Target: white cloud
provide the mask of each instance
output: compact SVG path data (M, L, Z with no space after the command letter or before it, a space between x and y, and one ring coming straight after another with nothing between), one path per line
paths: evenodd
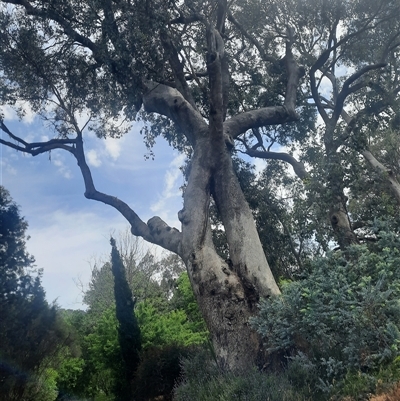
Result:
M4 120L7 121L19 120L17 114L10 106L6 105L1 107L1 112L4 116Z
M88 160L89 165L96 167L102 166L101 165L102 163L100 159L96 150L92 149L86 153L86 156Z
M107 257L110 251L109 244L109 236L116 231L121 230L126 226L126 222L115 213L115 218L108 215L101 215L89 212L67 212L60 209L51 213L44 218L45 224L38 228L28 228L28 234L32 237L27 243L28 251L35 257L37 267L44 269L42 284L46 289L47 299L51 302L57 298L60 305L65 308L74 308L81 307L81 291L76 284L77 280L85 284L89 282L91 272L89 262L93 257Z
M55 150L53 154L51 160L54 165L58 168L58 173L62 175L65 179L70 179L74 176L73 175L70 169L65 163L65 155L59 151Z
M180 187L183 183L182 173L179 168L182 166L185 160L185 155L180 154L173 159L168 168L164 176L164 187L162 193L158 196L158 200L150 205L150 210L155 213L171 226L176 227L180 227L180 223L177 217L177 212L182 206L182 200Z
M115 160L118 159L121 153L121 147L123 140L123 138L119 139L113 138L108 138L106 139L105 140L105 147L108 154L110 156Z
M258 158L254 158L253 161L253 163L255 167L255 173L257 177L258 177L265 168L266 166L266 162L264 159Z
M17 174L17 170L9 164L3 159L1 160L0 161L0 185L3 185L2 180L3 182L3 173L6 173L10 175L11 176L16 176Z

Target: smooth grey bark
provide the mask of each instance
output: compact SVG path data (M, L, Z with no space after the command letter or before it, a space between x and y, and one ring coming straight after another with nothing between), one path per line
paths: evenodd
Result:
M380 172L382 176L388 184L390 189L400 206L400 184L392 170L387 168L374 157L372 153L368 150L362 150L361 153L365 159L372 167Z
M197 144L193 158L190 177L184 198L184 209L178 214L182 224L182 256L187 268L192 285L201 310L211 334L215 351L221 366L235 369L247 367L255 363L260 345L258 336L249 326L248 319L252 316L254 303L250 307L240 277L232 268L230 264L219 257L212 242L211 229L209 223L208 213L211 192L212 170L213 161L209 153L209 145L206 141L202 141ZM264 270L268 270L268 265L264 264Z

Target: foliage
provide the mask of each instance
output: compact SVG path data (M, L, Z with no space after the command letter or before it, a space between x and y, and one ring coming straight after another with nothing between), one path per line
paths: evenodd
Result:
M111 395L120 378L122 361L120 349L118 341L118 322L115 315L115 311L112 307L102 315L97 321L95 326L90 333L85 336L82 347L82 356L85 362L84 376L85 384L85 391L86 395L93 396L99 393L104 393L107 397Z
M203 318L202 317L189 280L188 274L184 271L174 283L173 295L171 299L161 304L150 299L137 305L136 314L141 328L142 338L142 344L144 348L153 347L161 347L173 344L183 346L197 345L208 341L208 332Z
M56 365L58 353L67 342L68 332L59 318L56 306L49 306L45 299L45 293L41 283L41 272L35 273L33 266L34 259L27 254L25 246L27 224L20 214L18 207L12 200L8 192L0 185L0 219L1 223L0 242L0 314L1 318L0 331L0 381L2 385L2 396L5 401L25 399L53 401L56 397L55 384L55 376L52 367Z
M91 398L107 400L115 399L113 393L117 383L124 378L123 371L123 365L118 341L117 322L114 308L110 308L101 315L94 316L87 312L67 310L62 313L63 320L69 325L71 331L72 343L68 349L63 353L61 363L57 370L57 386L60 392L59 399L66 400L80 398Z
M35 259L26 252L26 232L28 225L24 218L20 216L19 208L12 199L8 191L2 186L0 186L0 219L1 223L0 230L0 249L1 277L1 294L11 293L19 286L18 282L23 274L25 268L32 267Z
M59 398L63 399L67 399L75 395L84 395L85 391L82 381L83 374L85 367L85 362L83 358L77 357L72 357L68 355L65 355L62 360L57 370L57 388L59 392Z
M90 281L87 288L84 293L83 297L83 301L88 307L91 316L93 316L93 320L95 320L107 310L115 305L113 285L114 285L110 262L106 262L99 267L96 265L92 268Z
M232 400L255 401L305 401L306 399L298 390L292 387L286 376L282 375L277 376L265 374L254 369L246 372L225 372L220 370L208 351L204 350L188 358L184 359L182 364L183 372L182 380L176 388L174 400L179 401L213 401L217 400L226 401Z
M75 332L73 346L64 357L63 363L58 371L58 385L64 396L87 397L100 397L107 399L124 397L123 391L134 375L136 367L132 365L128 373L125 360L133 364L137 361L137 340L143 341L145 348L159 348L176 344L186 344L199 343L207 339L207 333L195 302L193 293L187 280L182 283L176 284L178 274L182 271L182 263L177 260L176 256L168 255L159 261L149 252L143 253L139 241L121 233L113 247L111 261L102 264L100 269L96 265L92 270L92 277L84 298L89 307L87 312L79 311L63 311L63 318ZM121 341L121 327L123 332L122 339L128 339L127 343L136 342L132 356L122 350L126 341ZM135 323L130 320L133 316L133 304L138 318L139 327L135 328ZM117 305L122 306L122 323L117 320ZM177 295L178 289L182 289L184 296ZM186 314L186 310L193 312L190 319ZM131 290L136 298L132 301ZM146 363L142 356L141 361Z
M142 345L144 349L151 346L163 346L171 344L186 346L194 344L200 344L206 341L208 337L207 331L198 331L199 326L198 322L191 322L184 310L179 309L161 313L150 303L145 302L138 305L136 313L141 328L142 338Z
M384 392L386 392L392 388L394 383L398 383L400 379L400 368L398 358L388 365L381 366L378 370L368 373L357 371L359 372L348 372L343 379L335 384L331 391L333 401L345 397L352 399L350 400L359 401L369 399L371 394L378 394Z
M306 279L284 284L281 296L261 303L260 315L252 320L252 324L265 339L269 352L283 352L289 359L292 371L299 375L303 384L307 383L316 390L329 393L334 383L344 378L348 372L372 372L393 361L400 353L400 306L399 302L400 290L400 237L378 221L373 228L376 240L371 246L361 245L351 247L346 253L338 252L331 252L324 258L318 258L313 263L313 270Z
M162 395L166 401L172 399L173 392L175 384L181 373L181 359L188 356L195 351L191 348L171 344L163 347L148 347L142 354L142 360L135 375L134 386L135 390L135 400L140 401L145 401Z
M183 272L176 281L175 285L176 287L174 295L171 301L171 308L174 309L183 310L186 314L189 323L193 332L199 332L206 336L207 329L203 318L199 309L199 307L194 295L187 272Z
M159 310L168 305L168 299L171 298L175 289L175 282L180 273L184 270L184 266L177 256L178 255L169 254L158 260L150 250L144 253L142 243L138 237L128 237L126 233L122 231L116 240L118 249L123 262L126 277L129 287L133 294L135 303L139 303L143 301L148 301L155 305ZM104 312L110 308L115 307L114 286L114 280L110 261L104 262L96 262L92 269L91 277L88 288L84 292L83 302L88 306L89 316L94 320Z

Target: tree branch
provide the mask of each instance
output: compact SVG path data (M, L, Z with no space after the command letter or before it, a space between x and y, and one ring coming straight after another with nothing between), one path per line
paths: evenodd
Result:
M262 59L262 60L274 63L278 60L277 59L271 56L267 55L259 41L247 32L243 26L237 21L230 11L228 11L228 20L233 23L242 35L251 43L256 47Z
M158 84L152 81L145 81L144 84L147 90L143 97L143 104L146 112L155 112L170 118L181 130L186 136L190 143L194 146L198 138L207 136L208 126L199 112L197 112L178 90L162 84Z
M156 244L181 256L181 234L177 229L169 227L160 217L154 217L148 221L148 224L144 223L134 211L124 202L117 198L103 193L96 190L89 166L87 165L84 153L82 139L79 135L74 153L81 171L85 186L85 198L95 200L111 206L120 212L131 225L131 231L133 235L139 236L149 242Z
M229 136L235 139L241 134L252 128L257 128L272 125L281 124L296 120L296 117L289 113L288 112L286 106L272 106L255 110L251 110L234 116L224 122L224 134Z
M291 48L292 34L288 28L289 39L286 44L286 48L285 63L288 76L287 81L284 106L277 106L267 107L256 110L249 111L239 114L224 122L224 134L229 137L235 139L241 134L252 128L257 128L269 125L281 124L298 120L298 116L295 110L297 90L301 78L305 73L304 68L298 66L294 58Z
M260 151L253 149L247 149L246 154L252 157L267 159L280 160L288 163L292 165L294 171L298 177L302 180L307 177L307 172L303 163L296 160L294 157L287 153L281 152Z
M345 99L351 94L364 87L367 83L363 82L349 86L354 82L368 72L374 70L379 69L385 67L388 63L379 63L375 64L369 65L362 68L358 71L351 75L344 83L342 88L337 97L337 99L333 113L332 118L336 121L338 120L342 112Z
M181 256L181 239L182 235L176 228L172 228L165 223L162 219L156 216L151 218L146 225L131 208L124 202L115 197L97 191L94 184L90 169L86 162L83 148L83 144L81 132L78 132L76 139L52 139L46 142L41 142L27 143L12 133L0 119L0 129L7 133L18 143L23 145L18 145L0 138L0 143L16 150L36 156L54 149L61 149L66 150L74 155L81 171L85 186L85 197L94 200L102 202L113 207L121 213L131 225L131 230L132 234L139 236L152 243L156 244Z
M360 151L361 154L370 165L373 168L377 170L382 174L389 186L399 205L400 203L400 184L397 178L391 169L386 168L382 163L380 163L368 149L365 149ZM366 108L358 112L356 116L352 117L344 110L342 110L341 115L347 125L346 130L346 136L349 136L350 134L355 128L357 120L364 115L368 114L368 109ZM376 102L376 104L379 110L383 109L384 106L390 104L390 102L384 100ZM398 87L393 90L397 93ZM388 95L387 98L391 98Z
M65 34L75 41L81 44L89 49L99 58L99 49L96 44L86 37L80 34L72 28L72 26L67 20L63 18L58 14L48 9L38 9L32 6L28 0L2 0L3 3L7 3L11 4L20 5L24 7L28 15L36 16L41 17L47 17L56 22L64 29Z
M6 133L14 140L21 145L16 144L2 139L0 139L0 143L4 145L14 149L34 156L56 149L63 149L73 153L74 148L67 145L76 145L76 139L54 139L44 142L40 142L28 143L21 138L13 134L4 123L1 119L0 121L0 129Z
M369 25L375 19L376 15L374 15L367 19L363 27L356 31L349 34L338 40L333 36L333 32L331 32L329 43L334 39L334 44L323 51L311 68L309 73L311 90L312 96L316 104L318 111L322 118L325 124L328 125L330 120L328 115L325 110L325 108L321 101L320 96L318 92L315 75L317 71L321 69L325 63L329 60L330 54L354 37L366 31L379 25L382 21L380 21L374 25ZM348 85L355 81L353 80Z
M382 174L383 174L389 184L392 191L399 205L400 205L400 184L392 170L387 168L374 157L372 153L368 150L364 150L360 152L363 156L372 167L377 170Z
M208 49L207 56L207 69L209 77L209 87L210 91L209 100L210 105L209 120L211 135L214 139L223 139L224 99L223 92L224 92L222 76L222 60L224 57L224 43L220 34L213 26L207 26L207 45Z
M289 114L293 115L294 119L299 119L295 111L296 103L297 91L300 79L304 76L305 72L304 67L299 67L296 62L293 55L292 50L292 45L294 33L292 29L288 27L288 36L289 38L286 43L286 48L285 61L286 69L288 76L287 83L286 87L285 100L284 104L287 109Z
M161 36L161 40L163 44L165 50L168 56L169 61L175 80L176 87L196 111L197 109L189 87L186 80L182 64L179 59L178 53L171 39L166 33Z

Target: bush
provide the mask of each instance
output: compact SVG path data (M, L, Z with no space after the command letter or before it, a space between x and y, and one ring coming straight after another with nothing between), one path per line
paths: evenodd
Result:
M137 316L141 331L142 348L145 349L152 346L162 347L171 344L178 344L182 346L198 345L204 343L208 337L208 331L199 331L198 325L190 321L185 311L181 309L174 310L163 313L159 312L150 302L143 302L138 304L137 308L135 312Z
M133 386L135 390L135 400L139 401L151 399L162 395L164 400L172 400L173 390L177 380L181 374L181 361L182 357L188 357L193 351L193 349L176 345L170 345L162 348L156 347L151 347L145 350L142 355L142 360L135 374Z
M233 373L220 370L208 351L204 350L197 353L193 356L182 361L183 374L180 384L176 387L174 401L230 401L234 400L247 401L301 401L306 399L301 393L293 388L285 375L267 375L254 369L246 372L238 373Z
M399 347L400 337L400 241L396 234L382 230L382 225L376 225L375 230L378 239L371 248L361 245L351 247L345 254L341 252L333 252L314 262L312 271L306 279L284 284L281 296L261 303L259 316L252 320L252 324L266 340L269 353L283 352L290 361L289 372L296 381L296 377L315 392L319 391L325 394L332 392L334 384L346 378L349 373L368 375L378 371L380 367L390 364L400 353Z

